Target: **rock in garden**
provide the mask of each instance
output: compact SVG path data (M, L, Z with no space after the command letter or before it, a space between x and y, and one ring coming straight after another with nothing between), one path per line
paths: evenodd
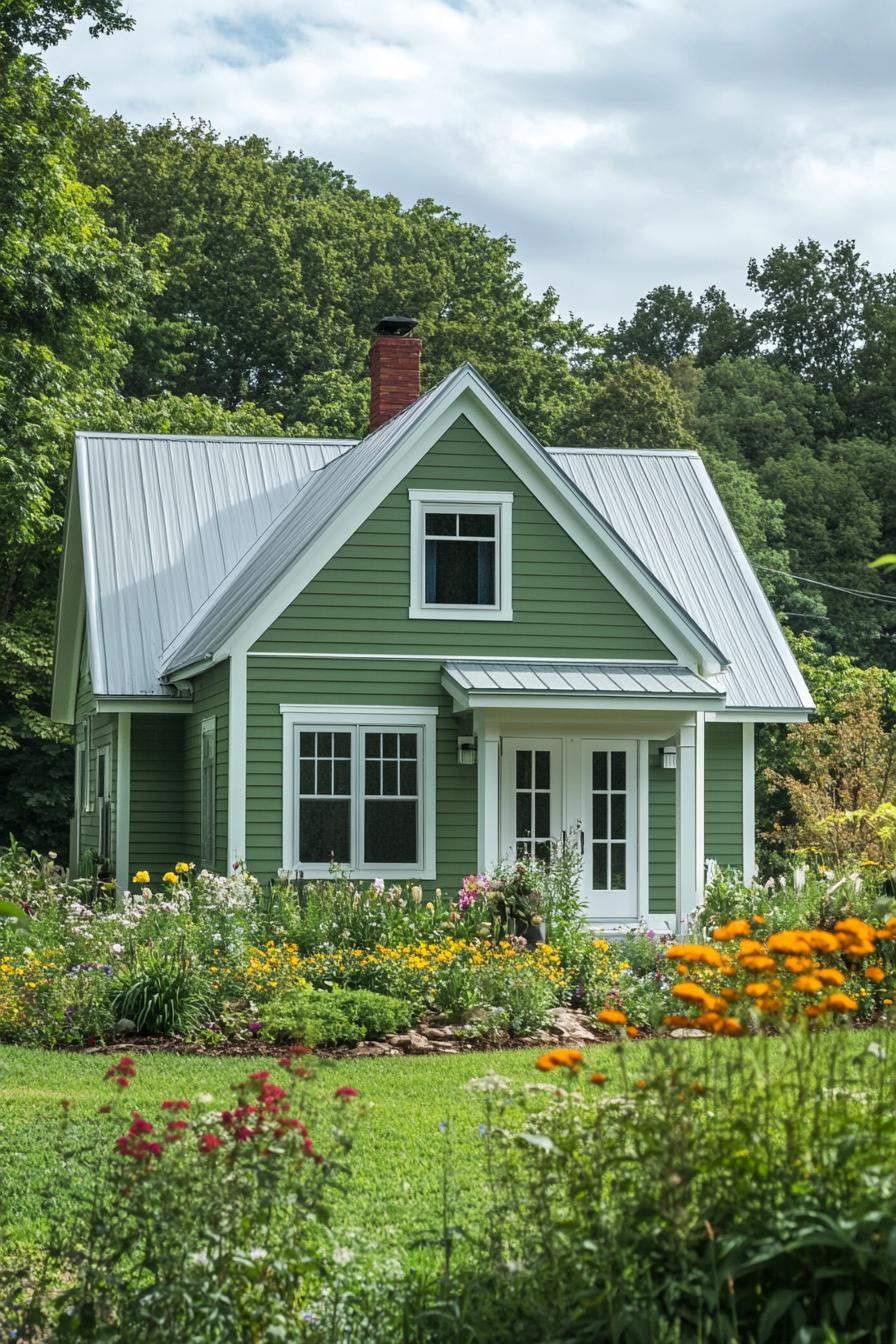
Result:
M597 1039L596 1035L592 1032L581 1015L568 1008L561 1007L551 1010L550 1015L551 1021L547 1029L551 1036L563 1039L574 1039L588 1041L592 1041Z
M674 1029L670 1033L671 1037L683 1039L692 1038L706 1038L710 1034L700 1029L679 1027Z
M419 1028L420 1033L428 1039L435 1041L449 1041L455 1039L455 1029L450 1026L440 1026L424 1025Z
M348 1052L351 1056L358 1057L378 1057L390 1055L396 1052L386 1042L376 1041L363 1041Z

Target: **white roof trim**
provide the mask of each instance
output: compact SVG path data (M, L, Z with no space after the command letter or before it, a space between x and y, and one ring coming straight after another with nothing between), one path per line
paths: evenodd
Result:
M456 420L464 414L486 437L490 445L542 499L547 486L557 521L680 661L709 673L726 666L724 655L671 597L537 441L509 411L470 364L464 364L427 395L429 402L384 449L382 458L333 515L323 521L303 551L270 587L262 600L213 648L200 650L196 644L221 592L196 614L165 653L164 671L170 676L184 663L208 656L215 660L248 650ZM256 550L266 544L264 534L228 578L224 588L230 588L252 564ZM339 459L322 470L336 467Z

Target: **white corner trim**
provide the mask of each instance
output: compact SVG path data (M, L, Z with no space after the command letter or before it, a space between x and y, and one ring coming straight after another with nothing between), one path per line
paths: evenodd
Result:
M751 722L743 722L743 750L742 755L743 777L742 791L743 827L743 873L744 883L751 884L756 875L755 852L755 725Z
M477 744L477 872L491 871L500 861L500 766L501 742L499 730L487 717L474 711L473 728Z
M131 734L131 713L122 711L118 716L116 776L115 831L115 866L116 884L120 892L130 885L130 853L129 846L130 834Z
M680 726L677 739L676 792L676 872L677 890L676 911L679 930L683 933L687 928L687 921L697 902L698 875L697 864L696 726L691 723Z
M300 705L281 704L280 711L283 719L282 782L282 867L289 871L301 870L309 879L329 876L329 866L299 863L296 827L296 764L295 747L296 729L306 726L326 730L331 727L344 727L356 730L406 726L421 730L421 756L419 778L421 862L414 865L389 864L387 872L380 867L360 863L351 867L351 874L359 877L412 878L436 880L437 805L437 706L320 705L304 703ZM362 813L360 746L355 742L352 755L352 849L360 843Z
M247 758L247 661L245 651L233 651L230 656L228 768L228 856L230 865L246 858L246 780Z
M512 492L465 491L408 489L410 508L409 619L512 621ZM425 603L425 543L423 519L427 504L436 503L446 509L491 514L496 518L496 574L497 602L491 606L432 604Z

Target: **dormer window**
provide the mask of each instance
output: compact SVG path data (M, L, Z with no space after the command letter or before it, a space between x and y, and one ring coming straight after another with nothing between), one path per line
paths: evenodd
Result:
M411 618L512 620L511 590L511 494L479 492L454 492L430 490L410 490L409 495L411 511L411 596L409 612Z

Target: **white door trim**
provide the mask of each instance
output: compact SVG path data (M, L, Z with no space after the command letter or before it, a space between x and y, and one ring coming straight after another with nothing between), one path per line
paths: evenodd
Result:
M550 736L528 735L502 738L501 749L500 858L510 860L515 858L516 824L515 808L516 804L515 752L519 750L546 751L551 752L550 771L550 837L559 841L562 832L564 812L564 792L563 739L558 735Z

